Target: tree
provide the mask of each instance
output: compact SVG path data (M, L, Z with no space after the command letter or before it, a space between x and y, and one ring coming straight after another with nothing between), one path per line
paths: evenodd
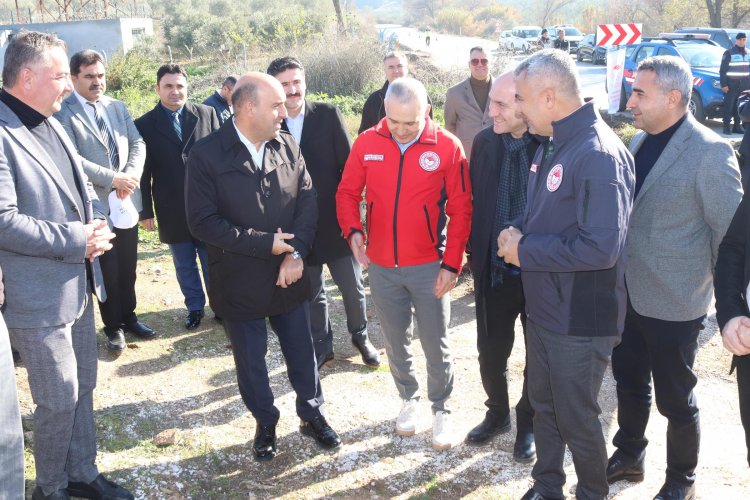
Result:
M346 26L344 20L340 3L340 0L333 0L334 9L336 13L337 19L338 30L340 34L344 34L346 31Z
M709 14L709 20L710 26L718 28L722 26L722 8L725 0L705 0L707 9Z
M547 26L550 22L553 15L557 13L563 8L576 2L578 0L536 0L535 4L538 13L538 17L541 26Z

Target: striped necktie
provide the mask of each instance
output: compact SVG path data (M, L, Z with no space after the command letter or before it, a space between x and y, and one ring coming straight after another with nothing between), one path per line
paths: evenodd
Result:
M175 112L177 111L171 113L172 119L172 124L175 131L180 141L182 141L182 130L180 122L180 116L179 112Z
M93 108L95 119L101 138L107 146L111 166L115 171L119 170L119 156L116 143L106 124L101 116L95 103L87 102L87 104Z

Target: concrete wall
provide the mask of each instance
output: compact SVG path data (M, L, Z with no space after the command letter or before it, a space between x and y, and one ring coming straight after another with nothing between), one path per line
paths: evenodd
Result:
M51 32L56 34L67 43L69 55L84 49L93 49L103 53L108 58L116 54L126 52L136 44L140 33L144 36L153 36L153 21L149 18L122 18L118 19L90 20L65 22L0 25L0 32L9 31L14 33L24 29L31 31ZM2 66L7 42L3 43L4 37L0 37L0 70ZM138 32L134 37L133 31Z

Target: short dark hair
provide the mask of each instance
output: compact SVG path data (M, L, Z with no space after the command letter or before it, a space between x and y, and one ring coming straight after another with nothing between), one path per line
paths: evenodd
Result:
M23 68L42 62L47 56L47 52L53 48L58 47L63 49L63 51L67 51L67 46L65 42L52 33L48 33L23 30L12 38L6 49L2 73L3 87L8 88L13 87L17 82L20 73Z
M229 86L233 87L236 85L237 79L236 77L232 76L227 76L224 80L222 84L222 87Z
M470 49L470 56L474 51L478 51L485 52L482 46L475 46Z
M188 77L186 72L180 65L172 63L168 63L161 66L157 71L157 85L165 74L179 74L183 76L187 81Z
M304 72L304 68L299 60L293 57L289 56L286 56L275 59L269 65L266 73L274 77L281 73L290 69L298 69Z
M98 62L105 66L105 62L101 54L93 50L87 50L89 49L75 53L70 60L70 71L71 75L76 76L80 73L82 67L89 66Z
M235 87L232 96L232 103L235 109L236 110L242 107L244 103L249 101L253 103L257 103L258 86L256 82L252 81L245 81L244 83Z

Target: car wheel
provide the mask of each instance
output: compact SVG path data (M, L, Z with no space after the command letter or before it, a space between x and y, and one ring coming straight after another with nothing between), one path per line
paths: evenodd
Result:
M516 44L512 43L510 45L510 50L511 52L515 52L515 45Z
M582 62L583 61L583 57L581 52L580 49L577 52L577 60L578 62Z
M598 54L596 50L595 50L593 51L592 52L592 63L593 65L597 65L600 63L600 59Z
M628 98L624 84L621 87L621 92L619 106L617 110L621 112L626 110Z
M688 108L690 112L693 116L698 122L703 122L706 118L703 107L701 99L696 90L694 89L692 93Z

